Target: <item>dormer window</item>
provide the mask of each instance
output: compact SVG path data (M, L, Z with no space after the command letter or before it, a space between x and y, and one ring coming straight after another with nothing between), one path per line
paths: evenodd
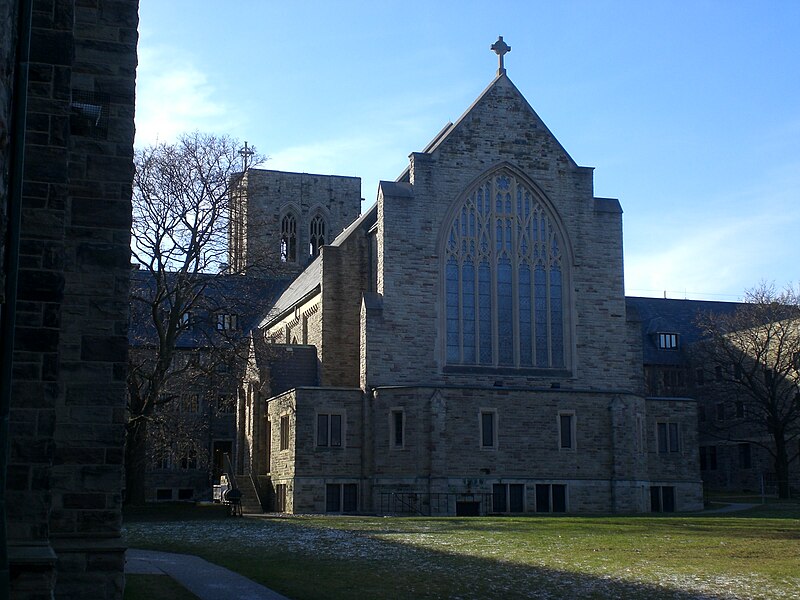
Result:
M678 350L678 345L679 337L677 333L658 333L658 341L659 349L666 350Z
M217 321L216 326L217 330L221 331L236 330L237 328L237 315L228 313L221 313L217 315Z

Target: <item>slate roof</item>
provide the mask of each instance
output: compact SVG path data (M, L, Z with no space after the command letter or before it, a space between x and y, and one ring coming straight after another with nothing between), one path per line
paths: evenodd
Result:
M268 315L260 322L259 327L263 327L275 320L305 298L318 291L321 285L322 267L322 261L321 256L317 256L312 262L287 288L279 297L269 311Z
M208 345L210 336L216 332L216 314L220 312L237 314L237 330L240 334L245 333L258 324L259 316L263 314L263 307L271 304L290 283L290 279L281 277L261 278L239 275L200 275L209 279L201 305L192 310L193 327L181 333L177 342L177 347L183 349L201 348ZM136 295L147 297L155 291L155 282L150 272L145 270L136 270L131 272L131 309L128 333L129 344L133 347L145 347L156 343L157 339L148 303L135 300ZM170 277L177 276L171 272Z
M698 316L705 313L726 314L734 312L743 305L736 302L705 301L638 297L626 297L627 320L640 321L644 364L658 364L667 365L684 363L685 355L680 351L690 346L701 338L701 331L697 325ZM677 333L679 337L679 351L660 349L658 345L658 333Z

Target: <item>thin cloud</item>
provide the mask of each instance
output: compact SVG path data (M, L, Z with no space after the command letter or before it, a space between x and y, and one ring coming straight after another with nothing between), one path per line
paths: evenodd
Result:
M215 131L230 125L232 112L224 102L218 100L216 90L204 72L198 68L188 59L165 47L159 47L140 50L137 83L136 132L136 144L140 145L173 140L181 133L194 130Z

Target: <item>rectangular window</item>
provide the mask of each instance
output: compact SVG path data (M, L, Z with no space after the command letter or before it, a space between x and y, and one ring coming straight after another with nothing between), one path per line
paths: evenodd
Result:
M277 484L275 487L275 512L286 512L286 494L287 488L286 484Z
M700 466L701 470L717 470L717 450L716 446L700 446Z
M716 420L720 421L724 421L726 418L726 411L724 403L721 402L716 404Z
M535 488L536 504L536 512L566 512L566 485L562 484L536 484Z
M696 383L699 387L700 386L704 385L704 371L702 368L698 368L695 373L696 377Z
M744 403L741 401L737 401L735 404L735 410L736 418L744 418Z
M171 501L173 498L173 490L170 488L160 488L156 490L156 501Z
M404 424L405 418L403 409L393 409L390 413L390 448L402 448L404 445Z
M319 413L317 416L317 447L342 447L342 425L343 419L341 414L329 413Z
M182 488L178 490L178 500L184 500L182 501L191 500L194 498L194 489L190 488Z
M496 448L497 443L496 420L496 412L482 410L480 413L480 431L481 447L486 449L491 448Z
M357 484L326 484L326 512L332 513L345 512L356 512L358 503L358 493Z
M751 455L751 445L748 443L739 443L738 446L739 463L739 467L743 469L747 469L751 468L752 464Z
M218 313L217 316L217 321L216 326L217 330L221 331L230 330L237 330L237 315L229 313Z
M179 412L189 414L199 413L199 396L196 394L185 394L181 396L179 406Z
M679 440L679 424L674 422L657 422L657 442L658 452L662 454L673 453L677 453L680 451Z
M659 348L667 350L674 350L678 348L678 333L659 333Z
M191 312L186 312L181 315L180 322L180 329L191 330L193 324L193 320Z
M574 412L563 412L558 414L559 436L559 448L563 450L575 450L575 435L576 421Z
M493 512L500 513L519 513L524 512L524 502L525 488L524 484L493 484L492 506Z
M675 501L674 486L650 486L651 504L651 512L675 512Z
M279 448L281 450L287 450L289 447L289 415L284 415L280 417L280 425Z
M198 468L197 452L194 448L190 448L185 450L183 454L180 457L180 468L184 470L193 470Z

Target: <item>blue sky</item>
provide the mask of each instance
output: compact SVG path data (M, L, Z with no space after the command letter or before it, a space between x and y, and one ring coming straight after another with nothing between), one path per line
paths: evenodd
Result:
M447 122L456 120L494 77L498 59L488 48L501 34L513 50L505 59L509 76L574 159L582 166L595 167L595 195L620 199L624 212L626 294L732 300L763 280L781 286L798 281L800 205L800 2L793 0L752 1L523 1L274 1L140 0L139 67L137 81L137 145L173 140L179 132L195 130L228 134L249 142L270 157L264 168L361 177L365 206L374 203L378 180L394 180L408 163L408 154L421 149Z

